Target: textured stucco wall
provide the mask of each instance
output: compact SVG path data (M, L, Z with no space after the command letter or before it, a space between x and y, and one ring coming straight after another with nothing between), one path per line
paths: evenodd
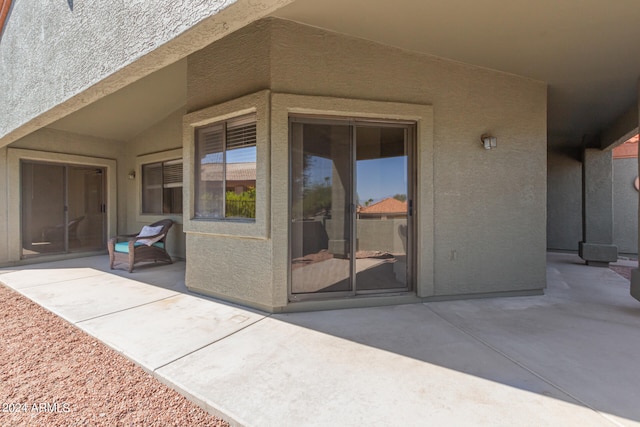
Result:
M189 114L184 117L183 138L184 144L183 151L185 164L194 165L195 152L194 133L196 127L252 112L256 114L256 221L232 220L210 220L194 219L193 193L195 177L192 169L184 175L184 230L186 234L186 285L193 290L266 309L283 304L274 302L273 282L271 278L273 242L270 238L271 230L271 200L269 119L269 91L261 91L201 110Z
M613 162L613 203L614 211L613 244L617 246L620 253L627 254L638 254L638 193L634 187L634 182L638 174L638 168L637 159L615 159Z
M547 216L547 249L578 251L578 242L582 240L582 163L579 159L580 153L549 151L548 156Z
M236 39L234 35L198 53L204 57L189 59L189 109L202 106L195 99L216 102L234 95L228 92L221 96L218 88L238 87L239 95L262 84L265 78L262 72L250 75L251 84L238 83L236 64L254 64L252 69L263 70L268 60L270 87L274 92L375 101L413 103L433 106L433 127L434 153L420 161L433 165L434 175L418 186L434 188L435 235L428 241L420 241L419 254L423 280L435 283L418 284L420 289L431 289L431 295L440 296L540 289L545 286L546 250L546 86L540 82L387 47L286 21L270 20L248 28ZM286 211L286 170L288 146L287 132L280 129L272 129L272 210L275 221L272 225L275 301L281 303L286 272L280 271L286 263L286 227L280 227ZM269 57L247 55L240 47L265 38L270 38ZM498 137L498 149L489 151L481 148L479 136L487 131ZM192 72L208 62L225 80L206 77L204 82L197 80L204 74ZM202 238L198 253L207 248L230 248L219 240ZM242 255L253 243L245 241L224 239L234 247L233 252ZM187 250L188 265L193 262L190 241ZM253 242L254 248L265 243ZM198 264L205 271L207 264Z
M271 273L271 258L272 242L268 240L239 239L228 237L214 237L195 233L187 234L188 240L187 265L185 281L191 290L268 310L274 308L273 295L273 285Z
M270 82L270 20L260 21L229 36L188 57L187 110L191 112L245 95L269 88Z
M387 47L286 21L274 21L272 28L271 67L272 91L278 92L415 103L433 105L434 115L435 262L435 295L449 295L539 289L545 286L546 150L546 86L540 82ZM484 133L491 133L498 138L498 149L489 151L481 149L479 137ZM277 140L273 144L287 144L286 140Z
M584 148L583 153L583 241L587 243L611 245L613 238L613 183L612 160L612 152L593 148Z
M290 0L215 0L177 1L155 0L150 2L121 0L105 2L78 1L72 2L62 0L40 2L14 1L0 43L0 91L2 101L0 105L0 143L9 143L74 111L130 83L180 59L290 2Z
M164 154L179 149L180 153L177 157L182 157L182 120L185 110L181 108L126 143L126 155L120 165L118 201L125 210L126 223L120 224L120 233L131 233L138 232L143 226L167 217L176 221L170 230L167 241L168 245L167 251L173 256L185 259L185 239L182 223L182 215L140 215L142 173L139 169L139 164L173 159L175 155ZM136 171L136 180L127 179L128 172L132 170Z
M548 249L574 251L578 250L578 242L582 240L582 162L578 159L579 153L548 151L547 242ZM620 253L632 254L637 253L637 240L638 222L637 217L638 195L633 186L634 181L637 175L637 164L635 159L618 159L613 161L613 244L617 246Z
M57 130L45 128L19 140L9 146L11 148L16 148L32 150L48 151L58 153L70 154L118 159L125 155L123 146L120 142L94 137L75 134Z

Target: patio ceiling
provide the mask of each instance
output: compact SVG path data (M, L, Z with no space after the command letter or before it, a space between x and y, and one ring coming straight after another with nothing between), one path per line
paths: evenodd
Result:
M635 0L568 0L557 2L553 0L523 1L486 0L482 2L463 0L438 1L410 0L382 1L298 0L277 11L273 16L338 32L400 48L528 77L548 83L548 137L550 145L579 146L597 143L598 136L612 125L616 119L637 106L638 82L640 74L640 4ZM185 104L186 100L186 61L184 60L151 75L51 125L57 129L126 141Z
M417 0L379 0L355 1L333 0L299 0L275 12L275 16L409 50L428 54L528 77L548 83L548 133L550 145L557 143L577 145L590 142L624 113L637 104L638 80L640 73L640 5L636 0L565 0L561 2L553 0L525 1L485 0L481 2L465 0L431 1Z
M186 59L183 59L113 93L92 104L53 123L48 127L56 129L84 135L88 135L118 141L128 141L143 131L186 104L186 80L187 72Z

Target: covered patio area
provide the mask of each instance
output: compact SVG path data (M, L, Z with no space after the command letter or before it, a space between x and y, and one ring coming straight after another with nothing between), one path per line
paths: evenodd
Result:
M284 314L269 314L189 293L184 286L184 263L137 269L133 275L119 270L109 271L107 256L93 257L0 270L0 281L91 334L129 358L206 409L238 425L362 425L368 423L403 425L640 425L640 407L636 404L640 370L634 360L640 352L640 306L629 294L628 280L609 269L586 266L576 254L548 253L547 266L548 289L542 296L449 301L332 311Z

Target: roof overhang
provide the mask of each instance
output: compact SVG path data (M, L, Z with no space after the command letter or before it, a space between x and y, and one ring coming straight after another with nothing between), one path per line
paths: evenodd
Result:
M336 0L298 0L272 13L275 16L405 49L537 79L548 83L548 135L550 144L600 145L599 138L614 121L637 103L640 68L640 4L635 0L608 1L604 0L522 1L485 0L481 2L465 0L437 1L411 0L370 0L363 2Z

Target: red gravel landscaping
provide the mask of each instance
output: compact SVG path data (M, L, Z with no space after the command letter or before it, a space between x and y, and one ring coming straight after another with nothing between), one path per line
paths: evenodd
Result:
M0 396L0 426L229 426L226 422L211 415L175 391L164 385L132 362L87 334L12 290L0 284Z
M631 278L631 270L635 267L621 266L610 266L610 270L611 269L628 280L632 279Z

